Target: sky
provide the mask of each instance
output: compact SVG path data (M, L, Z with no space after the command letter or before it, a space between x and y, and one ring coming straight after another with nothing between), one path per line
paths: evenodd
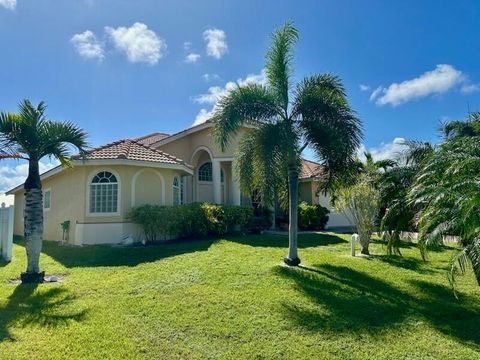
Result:
M214 107L215 100L238 83L263 82L264 58L272 30L291 20L301 33L295 55L294 82L314 73L332 73L340 76L346 86L350 103L362 121L364 132L362 149L370 150L377 159L393 156L401 147L404 139L438 141L438 128L441 121L466 118L468 111L480 110L480 4L479 0L463 1L363 0L268 1L104 0L0 0L0 111L15 111L20 100L27 98L36 103L42 100L48 104L47 115L51 119L73 121L88 132L90 146L96 146L124 138L132 138L158 131L173 133L205 120ZM0 193L22 182L26 174L26 164L4 160L0 165ZM42 164L43 171L52 166L47 159Z

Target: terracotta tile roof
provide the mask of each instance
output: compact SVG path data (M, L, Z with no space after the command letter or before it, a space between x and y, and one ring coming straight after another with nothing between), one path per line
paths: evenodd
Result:
M182 160L160 150L155 149L135 140L126 139L124 140L120 140L91 150L86 156L86 160L107 160L122 159L142 161L155 162L169 164L181 164L186 165ZM76 155L73 159L81 159L80 155Z
M311 161L304 159L302 159L302 165L299 177L300 179L315 178L319 177L321 172L322 166L321 164Z
M150 134L134 139L136 141L142 144L150 146L152 144L170 136L169 134L156 132L151 134Z

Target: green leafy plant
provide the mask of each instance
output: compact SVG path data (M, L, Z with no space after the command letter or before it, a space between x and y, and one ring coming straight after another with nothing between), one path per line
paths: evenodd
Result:
M327 223L329 219L329 210L322 206L317 204L311 205L305 202L301 202L299 205L298 220L298 226L300 230L324 230Z

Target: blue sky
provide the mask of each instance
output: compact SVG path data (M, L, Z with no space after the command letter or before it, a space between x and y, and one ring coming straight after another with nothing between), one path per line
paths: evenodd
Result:
M379 157L387 156L398 147L399 138L436 141L439 122L445 119L465 118L469 104L471 110L480 110L480 53L479 49L480 5L479 1L340 1L251 1L61 0L0 0L0 80L0 110L15 111L19 100L28 98L35 102L42 100L47 101L49 118L60 120L71 120L87 130L91 145L98 145L118 139L139 136L153 131L175 132L191 126L197 117L211 111L215 96L224 92L230 81L262 81L261 73L270 32L290 19L299 29L301 38L297 48L295 67L296 80L313 73L330 72L341 76L348 90L349 99L365 125L364 145ZM0 162L0 192L23 177L26 168L19 163Z

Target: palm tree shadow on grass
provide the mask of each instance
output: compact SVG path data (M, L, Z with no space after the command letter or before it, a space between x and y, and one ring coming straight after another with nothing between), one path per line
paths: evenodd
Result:
M306 296L313 306L303 306L296 303L283 303L281 311L297 325L310 331L356 332L361 331L376 334L379 330L401 324L411 319L416 321L420 319L432 325L438 330L446 335L464 343L472 343L476 346L480 345L480 333L477 328L480 321L480 308L475 298L464 296L460 301L456 301L450 288L445 286L424 281L411 281L412 285L417 288L420 295L414 295L396 288L384 281L344 266L318 265L310 268L302 267L298 269L283 267L279 267L275 270L278 275L293 281L300 292Z
M227 237L227 240L238 243L251 246L258 247L288 248L288 236L276 235L255 235L251 236L245 236ZM348 241L336 235L326 233L322 234L301 234L298 238L298 248L303 248L323 246L334 245L342 243L347 243Z
M104 245L78 247L62 246L55 242L44 241L43 252L68 268L75 267L119 266L135 266L142 263L147 263L178 255L200 251L207 251L211 245L217 241L216 239L204 239L200 240L180 240L175 242L154 244L149 246L119 247Z
M442 269L433 270L428 267L428 263L419 258L406 257L393 255L375 255L375 259L393 266L400 268L417 272L423 274L432 274L442 270L445 272L448 268Z
M36 291L38 284L26 284L22 285L18 285L13 292L8 298L6 305L0 308L0 342L8 340L15 341L14 336L9 332L9 327L15 325L18 327L35 326L42 327L51 327L64 326L71 321L82 321L85 317L88 311L84 310L69 311L68 306L75 298L64 288L60 286L54 285L48 290Z

